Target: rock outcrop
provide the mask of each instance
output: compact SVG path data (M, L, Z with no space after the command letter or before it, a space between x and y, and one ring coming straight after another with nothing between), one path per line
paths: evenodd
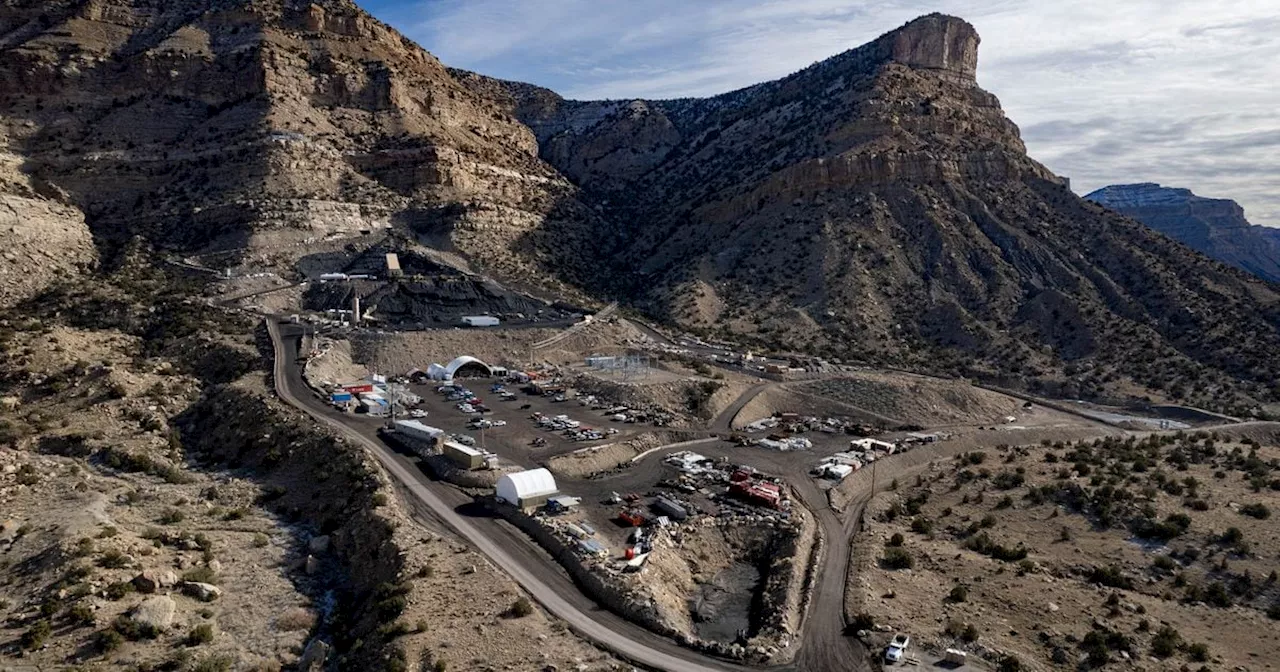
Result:
M1188 189L1163 187L1155 182L1109 186L1087 194L1086 198L1139 221L1151 228L1208 256L1251 273L1271 282L1280 283L1280 229L1249 224L1245 217L1243 208L1233 200L1197 196Z
M165 631L172 625L176 612L177 607L175 601L167 595L157 595L144 600L135 607L129 614L129 619L139 626L153 633L159 633Z

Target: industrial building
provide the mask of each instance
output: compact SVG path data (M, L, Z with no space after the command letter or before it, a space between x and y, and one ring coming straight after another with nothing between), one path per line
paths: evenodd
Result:
M388 278L399 278L403 275L397 253L392 252L385 254L387 275Z
M496 495L498 499L514 506L528 513L543 505L558 494L558 488L550 471L544 468L506 474L499 478L496 487Z

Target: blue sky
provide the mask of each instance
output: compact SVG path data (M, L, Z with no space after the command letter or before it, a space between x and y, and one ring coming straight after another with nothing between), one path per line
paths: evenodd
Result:
M981 34L978 83L999 96L1007 114L1021 127L1031 155L1071 180L1079 194L1107 184L1146 181L1190 188L1201 195L1237 199L1252 222L1280 227L1280 38L1280 1L1262 0L939 0L927 4L904 0L357 0L367 9L425 47L448 65L545 86L571 98L655 98L710 95L779 77L867 41L921 14L936 10L969 19Z

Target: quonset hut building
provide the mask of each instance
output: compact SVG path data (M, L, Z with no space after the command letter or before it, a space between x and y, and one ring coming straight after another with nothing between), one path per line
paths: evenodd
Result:
M550 471L545 468L524 471L506 474L500 477L496 486L496 497L501 500L518 508L527 513L543 505L551 498L558 494L558 489Z

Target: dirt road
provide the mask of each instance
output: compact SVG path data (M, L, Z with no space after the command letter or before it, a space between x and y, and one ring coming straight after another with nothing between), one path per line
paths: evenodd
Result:
M511 551L513 540L480 527L485 519L470 518L459 513L459 505L446 502L422 473L371 435L370 430L360 431L330 414L322 403L312 395L302 382L296 366L296 339L291 349L274 319L267 318L267 326L275 354L273 373L276 392L282 400L307 414L315 420L338 431L367 448L411 496L434 516L467 540L505 571L540 604L583 636L627 659L648 667L675 672L707 672L743 669L687 651L664 639L629 624L619 628L618 618L599 608L584 608L573 600L579 591L563 586L567 578L533 559L518 545L519 559ZM490 520L488 527L497 524Z

